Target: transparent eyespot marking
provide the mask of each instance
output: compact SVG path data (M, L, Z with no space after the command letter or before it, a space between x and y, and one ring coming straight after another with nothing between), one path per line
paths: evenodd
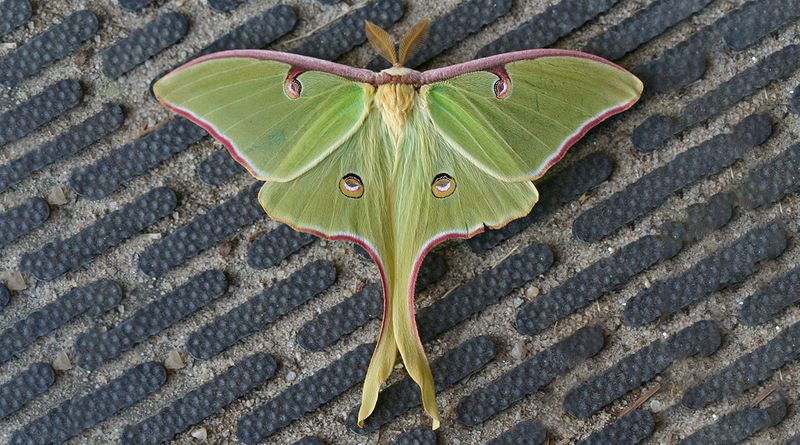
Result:
M364 187L362 182L360 178L356 175L351 173L344 176L339 182L339 188L342 194L350 198L360 198L364 193Z
M432 192L435 197L440 198L445 198L451 196L455 191L456 187L456 183L455 179L450 176L446 174L442 173L435 177L431 186Z

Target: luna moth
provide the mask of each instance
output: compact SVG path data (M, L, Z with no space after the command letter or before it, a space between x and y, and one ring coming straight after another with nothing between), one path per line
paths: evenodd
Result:
M386 31L367 21L366 34L374 49L393 64L381 73L288 53L265 50L234 50L205 55L176 69L155 83L154 94L163 105L203 127L229 150L230 154L263 184L259 194L260 203L271 219L323 238L352 241L364 247L378 267L383 286L384 310L378 339L364 381L358 420L359 427L374 410L382 383L390 376L399 352L408 374L420 387L422 403L436 430L440 424L433 376L415 325L414 284L422 261L431 248L450 238L468 238L488 228L498 228L529 213L539 198L533 182L565 155L565 151L599 122L634 105L641 93L642 83L626 70L601 58L580 52L557 49L536 49L507 53L422 72L404 66L424 38L428 24L425 20L409 30L397 49Z

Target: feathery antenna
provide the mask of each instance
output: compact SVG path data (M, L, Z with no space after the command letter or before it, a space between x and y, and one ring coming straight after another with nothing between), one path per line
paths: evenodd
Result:
M378 53L388 60L395 66L399 65L394 43L388 33L383 29L369 21L365 21L365 27L367 38Z
M401 41L399 55L399 61L400 65L405 66L409 59L420 50L426 38L429 27L429 21L427 18L422 20L412 27L405 35Z

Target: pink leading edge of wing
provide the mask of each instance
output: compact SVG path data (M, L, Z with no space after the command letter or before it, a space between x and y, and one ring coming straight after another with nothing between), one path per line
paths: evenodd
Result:
M449 79L458 75L478 71L485 71L493 68L500 67L512 62L527 60L532 60L545 57L576 57L591 60L611 66L627 73L625 69L601 57L579 51L558 49L531 49L500 54L445 67L426 71L421 73L420 80L422 84L428 84Z
M191 66L205 61L226 58L251 58L261 60L271 60L288 64L300 69L326 72L344 77L351 80L377 85L388 83L407 83L417 85L422 85L444 80L461 74L495 68L513 62L523 60L530 60L543 57L555 57L562 56L583 58L603 63L621 70L626 71L614 63L600 57L579 51L556 49L532 49L501 54L423 72L413 72L403 76L391 76L384 73L379 73L366 69L353 67L311 57L270 50L231 50L214 53L192 60L170 72L167 76L185 69Z
M177 68L164 77L176 73L196 64L211 60L226 58L251 58L261 60L269 60L288 64L305 71L317 71L331 73L355 81L374 84L377 73L367 69L357 68L311 57L278 51L264 50L229 50L214 53L192 60Z

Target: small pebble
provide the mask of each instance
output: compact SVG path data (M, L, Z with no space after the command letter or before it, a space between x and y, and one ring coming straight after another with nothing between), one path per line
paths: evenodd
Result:
M650 401L650 410L656 413L660 412L664 409L663 404L660 400L656 399L654 399Z
M522 358L526 354L527 350L525 343L522 341L518 341L513 345L511 349L510 354L514 359L518 360Z
M526 289L526 297L530 299L530 298L534 298L538 296L540 293L540 289L537 287L533 286Z
M174 349L168 353L164 363L164 365L167 369L174 370L182 369L185 365L181 357L179 352Z
M288 371L286 375L286 380L292 382L290 381L294 381L297 377L297 374L293 371Z
M511 303L512 307L517 308L518 308L524 304L525 300L522 298L518 297L511 299Z
M207 432L206 428L202 427L198 427L200 428L195 429L191 432L191 436L195 438L196 439L204 441L207 440L208 435Z
M227 242L222 244L218 247L218 251L221 256L226 257L230 255L234 248L234 246L232 242Z
M23 275L18 271L4 271L0 276L0 281L5 281L7 289L14 291L19 291L27 289L27 284L24 279Z
M85 65L88 60L90 56L90 50L82 50L75 54L74 59L76 65L81 66Z
M66 204L68 201L63 188L57 185L50 189L46 198L49 204L58 206Z
M62 371L70 370L73 366L67 354L63 350L58 352L52 365L55 370Z

